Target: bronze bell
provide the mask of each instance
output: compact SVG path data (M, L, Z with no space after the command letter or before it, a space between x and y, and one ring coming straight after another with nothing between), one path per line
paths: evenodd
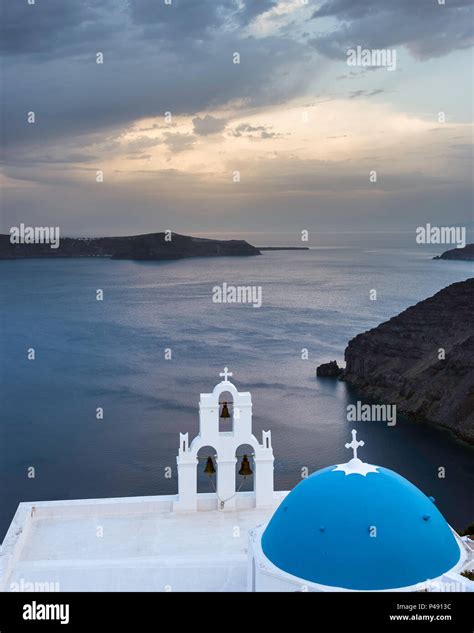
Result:
M240 475L245 477L253 474L253 472L251 469L249 461L247 455L243 455L243 459L242 460L240 469L238 473Z
M222 408L220 416L220 418L229 418L231 417L228 409L227 402L224 402Z
M210 476L214 474L215 474L216 471L214 466L213 461L211 456L208 456L206 464L204 471L205 474Z

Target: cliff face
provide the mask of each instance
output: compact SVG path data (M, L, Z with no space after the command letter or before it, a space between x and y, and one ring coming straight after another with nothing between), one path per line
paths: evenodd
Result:
M165 233L154 233L125 237L82 238L60 238L59 248L51 248L49 244L10 244L10 235L0 235L0 259L8 259L46 257L102 257L120 259L147 260L160 260L179 259L188 257L221 256L242 256L259 255L260 251L243 240L216 240L184 236L173 233L171 241L165 241Z
M444 252L439 256L434 257L433 259L454 260L465 260L470 261L474 260L474 244L468 244L463 248L455 248Z
M467 441L474 443L474 277L466 281L453 284L443 289L432 297L420 302L379 326L352 339L345 350L346 367L344 377L361 395L397 405L398 411L416 419L423 419L445 426ZM445 360L439 360L439 351L442 347L445 351Z

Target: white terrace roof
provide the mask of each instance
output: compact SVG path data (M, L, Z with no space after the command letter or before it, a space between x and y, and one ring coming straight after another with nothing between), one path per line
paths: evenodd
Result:
M0 591L27 590L32 582L36 591L48 586L60 591L245 591L247 568L247 534L249 529L268 521L286 492L275 492L275 506L267 509L255 509L253 493L238 493L236 511L218 511L215 494L199 494L198 512L178 513L171 511L175 496L161 496L26 503L20 504L0 551Z

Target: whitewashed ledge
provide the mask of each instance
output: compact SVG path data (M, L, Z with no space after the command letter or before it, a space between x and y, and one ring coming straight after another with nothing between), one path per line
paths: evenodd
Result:
M0 550L0 591L246 591L248 530L268 521L287 492L274 492L274 504L265 508L255 508L255 493L240 492L236 496L236 509L231 511L220 511L215 493L198 495L198 510L193 512L172 512L177 495L20 503Z

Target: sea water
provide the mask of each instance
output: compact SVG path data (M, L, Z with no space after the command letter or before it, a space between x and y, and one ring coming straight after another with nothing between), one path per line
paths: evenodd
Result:
M417 245L413 236L399 235L312 235L309 251L267 251L259 257L204 258L167 262L116 261L101 259L39 259L0 262L0 410L0 541L20 501L139 495L174 494L177 490L176 466L179 432L189 432L191 439L198 431L198 394L212 390L224 366L228 366L238 389L252 392L255 434L271 428L275 460L275 488L290 489L308 472L348 460L351 456L345 446L354 423L366 445L358 451L363 460L394 469L432 496L452 526L462 528L474 520L471 494L474 487L474 450L444 430L398 417L394 427L382 422L348 422L347 405L358 401L343 382L315 378L315 366L330 359L342 360L345 346L353 336L375 326L451 283L473 276L472 262L432 261L445 247ZM249 303L215 303L212 288L223 285L262 287L261 308ZM255 245L305 245L288 236L245 235ZM212 483L200 473L198 489L212 491ZM439 467L445 468L445 478L439 478ZM370 300L370 291L376 289L376 300Z

